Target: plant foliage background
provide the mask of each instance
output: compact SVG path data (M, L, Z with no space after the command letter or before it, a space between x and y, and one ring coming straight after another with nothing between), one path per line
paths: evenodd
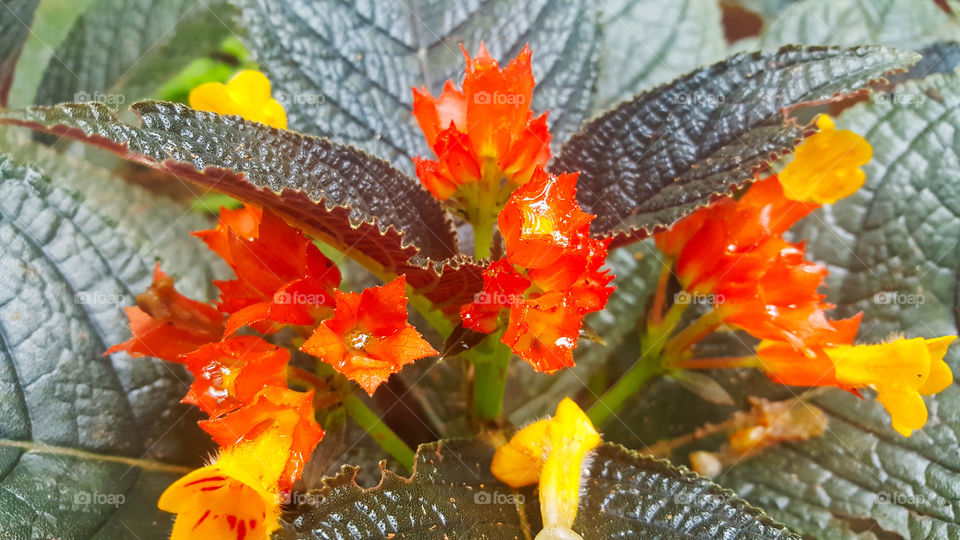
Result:
M578 149L560 147L586 120L633 96L741 51L774 51L784 45L879 45L920 52L924 59L869 98L846 103L837 125L861 133L875 147L863 190L803 221L800 232L814 258L830 266L829 291L843 317L862 310L872 322L860 339L957 333L960 263L960 58L958 5L921 0L604 0L341 2L329 1L45 0L0 2L0 94L11 108L65 102L99 102L120 109L140 99L182 99L182 91L205 76L254 62L267 73L288 112L291 129L356 147L411 175L410 157L428 152L411 116L410 86L426 85L434 94L462 68L461 42L471 52L484 40L495 58L513 57L526 42L534 49L535 109L550 111L557 168L576 163ZM380 206L401 205L377 225L405 226L428 256L440 260L455 255L456 233L434 223L410 223L402 205L424 194L391 189L389 174L371 179L306 169L285 155L269 156L270 145L301 144L330 162L344 159L340 149L298 139L279 140L148 103L137 110L147 120L141 133L111 117L104 106L0 112L6 124L66 125L118 153L152 156L155 172L134 167L101 150L53 139L37 142L19 127L0 129L0 531L12 538L163 538L169 533L170 517L154 507L160 491L211 451L190 409L178 403L188 381L186 373L161 362L101 353L127 336L122 307L147 286L155 260L161 260L186 294L209 298L205 283L226 273L189 233L208 224L186 201L208 192L203 167L214 165L275 189L279 181L313 186L310 199L347 209L311 223L320 232L376 215ZM880 404L834 390L812 399L831 416L825 437L770 449L727 470L714 480L799 534L833 538L940 538L960 536L960 392L956 385L927 401L932 422L909 440L895 435ZM639 534L650 524L708 538L711 520L743 512L755 518L741 534L774 537L793 534L706 481L605 444L588 480L586 527ZM659 267L655 248L642 242L614 251L609 259L618 287L607 308L588 322L607 343L581 343L575 368L548 378L514 361L505 412L517 425L542 415L566 394L590 402L638 357L638 326ZM639 449L726 418L755 395L787 399L793 392L750 372L715 376L734 402L729 407L706 402L672 379L661 379L637 396L604 431L605 441ZM361 493L351 479L370 486L379 481L380 448L359 428L334 414L305 478L305 487L322 487L331 497L303 502L283 536L310 530L336 537L327 513L373 502L378 492ZM467 436L462 364L455 360L414 364L381 391L375 404L387 422L414 443ZM481 483L490 450L461 442L425 448L410 486L385 472L384 488L413 490L390 514L396 517L452 496L446 482L459 485L467 514L488 512L490 507L471 507L468 485ZM393 264L454 289L478 275L468 263L448 265L438 278L405 253L398 238L380 238L385 265ZM262 142L266 161L244 160L207 146L183 152L204 131L227 150L231 140ZM483 534L511 539L524 527L513 508L500 509ZM679 106L686 100L716 100L719 93L694 85L658 91ZM834 93L810 81L829 78L828 61L813 66L785 88ZM733 132L729 146L742 154L767 155L759 136ZM630 223L638 228L676 219L665 203ZM864 73L882 74L897 58L866 52ZM924 301L904 306L877 301L877 293L914 295ZM311 201L282 198L272 203L303 213ZM639 191L623 195L624 212L648 199ZM440 508L417 526L450 519L455 510ZM613 488L635 495L626 503L601 498ZM348 266L346 280L360 284L372 278ZM610 480L606 461L630 471ZM691 447L681 447L669 457L681 465ZM345 464L360 466L321 483ZM374 526L388 516L358 516ZM955 350L947 359L956 372L960 365ZM809 119L810 108L792 112Z

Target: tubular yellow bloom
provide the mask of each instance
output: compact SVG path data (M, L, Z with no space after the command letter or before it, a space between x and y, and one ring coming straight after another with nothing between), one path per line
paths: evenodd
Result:
M910 436L913 430L921 428L927 422L927 411L921 395L931 395L939 392L951 384L953 379L952 372L943 359L951 342L955 340L957 336L944 336L931 339L918 338L910 339L901 338L891 342L873 345L839 346L824 350L834 366L836 380L839 385L850 388L872 387L878 392L877 399L890 413L893 428L904 436Z
M158 508L177 515L170 540L185 540L197 538L251 540L267 540L272 532L279 528L280 502L277 485L285 466L291 443L291 438L280 435L279 429L275 427L252 441L229 447L222 452L216 462L186 475L166 489L158 501Z
M261 71L246 70L240 72L225 84L217 82L204 83L191 91L188 102L193 109L215 112L219 114L240 116L247 120L259 122L269 126L283 129L287 129L287 119L285 110L279 102L271 97L271 82Z
M833 120L827 115L821 115L816 122L820 130L797 147L794 159L784 169L778 176L786 197L792 200L822 204L833 203L853 193L862 186L865 180L865 173L860 167L870 161L872 154L872 146L859 135L849 130L836 130Z
M585 413L570 398L565 398L558 406L556 413L552 418L536 422L517 433L508 443L497 450L491 465L491 471L498 479L515 488L535 483L539 474L539 497L544 528L537 536L537 540L564 539L581 539L571 528L576 517L579 498L580 472L586 454L600 443L601 438Z

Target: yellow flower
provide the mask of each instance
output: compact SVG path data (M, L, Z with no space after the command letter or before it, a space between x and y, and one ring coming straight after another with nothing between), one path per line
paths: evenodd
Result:
M952 372L943 359L951 342L955 340L957 336L944 336L931 339L918 338L910 339L901 338L891 342L873 345L851 345L829 348L825 350L834 366L836 380L840 385L851 388L873 387L877 392L877 399L890 413L893 428L904 436L910 436L913 430L921 428L927 422L927 411L921 395L934 395L950 385L953 379Z
M491 465L491 471L498 479L515 488L535 483L539 474L539 497L544 528L536 537L540 540L559 538L568 539L581 538L571 528L576 517L579 498L580 472L586 454L600 443L601 438L585 413L570 398L565 398L558 406L556 413L552 418L536 422L517 433L508 443L497 450Z
M185 540L197 538L251 540L267 540L272 532L279 528L280 504L278 481L284 469L292 440L281 435L276 424L273 429L250 441L225 449L214 463L189 473L167 488L158 501L158 508L177 515L170 540Z
M870 161L872 154L872 146L856 133L846 130L836 130L833 120L827 115L821 115L816 122L820 130L797 147L794 159L784 169L778 176L787 198L797 201L823 204L832 203L853 193L862 186L865 180L865 173L860 167Z
M267 77L259 71L247 70L239 73L226 84L215 82L204 83L192 90L189 97L189 103L194 109L213 112L224 115L238 115L248 120L283 129L287 129L287 119L285 110L279 102L271 97L271 84Z

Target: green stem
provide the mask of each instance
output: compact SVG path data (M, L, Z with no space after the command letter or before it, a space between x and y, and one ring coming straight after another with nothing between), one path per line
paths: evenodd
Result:
M756 356L746 356L742 357L709 357L666 359L666 366L670 369L712 369L731 368L760 367L760 362Z
M488 336L480 345L463 354L474 366L473 411L475 419L479 421L497 421L501 415L508 369L511 356L511 350L499 340L503 332L498 332Z
M414 451L405 443L358 397L354 394L350 394L344 399L344 404L349 416L378 442L382 448L392 456L409 472L413 472L414 458Z
M642 357L586 412L588 416L595 426L602 426L610 417L618 412L626 400L643 386L648 380L664 371L660 363L659 355L655 358Z
M680 323L687 308L687 304L673 303L663 317L656 322L651 320L641 339L641 355L637 362L610 388L598 400L587 412L594 425L600 426L621 409L625 401L636 392L651 378L665 372L663 364L663 349L669 337Z

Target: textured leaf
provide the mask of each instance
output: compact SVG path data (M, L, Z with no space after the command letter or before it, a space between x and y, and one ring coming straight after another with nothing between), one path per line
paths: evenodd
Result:
M672 80L698 67L712 63L724 57L726 47L719 5L716 0L609 0L602 3L602 14L604 46L601 58L595 110L602 111L642 91Z
M247 46L286 101L291 128L341 141L386 158L410 172L410 157L431 153L412 116L411 86L425 85L437 94L446 79L461 81L464 66L460 43L473 55L483 40L495 58L509 60L528 42L534 51L533 68L537 84L532 104L535 111L550 109L550 126L556 140L563 140L576 129L588 110L595 81L599 40L596 13L589 0L510 0L449 2L432 0L366 2L234 0L243 6L243 20L247 34Z
M173 480L198 461L209 449L208 438L197 428L197 414L178 402L186 390L187 375L183 369L150 358L131 358L123 353L102 357L106 347L129 337L123 307L150 283L156 255L176 257L163 264L173 274L189 271L198 280L183 280L183 290L197 294L196 283L212 277L200 242L186 233L203 222L182 207L123 184L99 170L52 155L31 151L22 137L2 144L16 149L18 159L42 165L22 166L8 156L0 156L0 531L13 538L129 538L129 527L145 538L162 538L169 529L169 518L154 507L158 494ZM57 174L55 183L44 173L48 170ZM98 198L84 194L108 192Z
M0 113L0 122L18 124L100 145L126 158L168 172L197 184L273 210L287 217L333 246L365 260L378 273L406 274L408 283L434 301L436 307L454 310L471 299L482 283L481 268L458 252L455 234L445 211L417 182L394 169L385 162L348 147L285 130L278 130L232 117L196 111L182 105L151 101L134 104L131 109L141 118L141 125L136 127L121 122L113 110L97 103L39 107Z
M0 2L0 107L6 106L15 68L21 50L29 35L30 29L39 0L23 0L15 2Z
M75 23L64 41L56 50L53 61L48 64L33 103L46 104L74 101L99 101L118 106L126 101L148 97L164 82L197 56L216 49L230 31L227 23L233 17L223 0L97 0Z
M814 254L831 265L831 279L828 296L842 315L865 311L861 340L878 341L897 331L912 337L957 334L957 278L960 267L960 197L957 187L960 164L960 76L934 76L919 84L907 83L891 96L877 96L876 103L858 106L841 116L838 126L864 134L874 147L874 159L866 168L868 183L859 192L816 215L801 232ZM830 416L829 432L823 438L767 452L728 473L721 481L794 527L812 534L829 529L836 538L949 538L960 536L960 458L956 450L960 424L960 389L956 383L935 397L925 399L931 416L927 425L908 439L891 430L889 416L873 399L861 400L839 390L814 399ZM946 359L955 372L960 371L960 356L954 347Z
M783 111L806 103L819 102L865 87L869 81L918 61L917 54L875 47L839 48L786 48L774 53L741 54L646 93L592 121L565 144L551 164L552 171L581 171L577 197L586 210L598 216L592 225L595 234L615 237L617 243L644 236L658 227L670 224L715 198L752 179L755 171L765 168L772 157L793 148L804 134L804 128L787 119Z
M296 517L278 537L295 538L308 534L321 539L364 538L469 538L512 539L531 538L542 527L537 497L532 487L515 492L499 482L488 472L494 449L476 441L443 441L420 446L414 476L407 480L385 470L379 486L365 491L352 481L357 469L348 467L321 490L307 493ZM798 538L724 489L690 472L670 466L667 462L641 456L617 445L603 444L595 451L582 484L580 507L574 529L588 538Z
M868 43L908 49L918 49L937 40L956 39L960 28L934 1L898 0L806 0L801 2L796 2L778 14L762 37L761 42L764 48L774 48L788 44L853 46Z

